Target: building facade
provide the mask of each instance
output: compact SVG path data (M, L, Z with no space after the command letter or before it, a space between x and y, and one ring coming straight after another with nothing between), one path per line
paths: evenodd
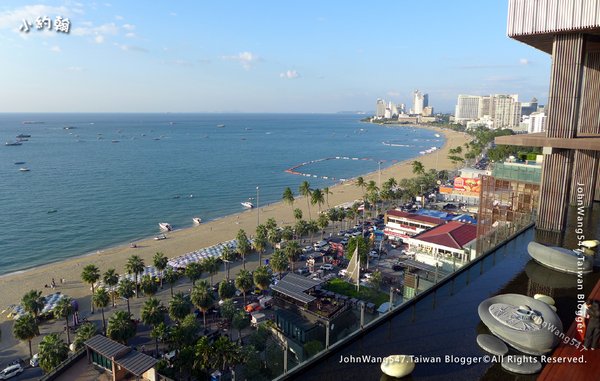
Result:
M479 109L482 96L468 95L462 95L458 95L457 104L455 108L455 121L458 123L463 123L467 121L476 120L479 118Z

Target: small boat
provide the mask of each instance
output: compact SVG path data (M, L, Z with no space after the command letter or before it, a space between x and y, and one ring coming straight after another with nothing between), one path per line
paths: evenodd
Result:
M112 143L119 143L119 140L112 140Z
M19 167L19 171L24 172L29 172L29 168L25 167L21 167L20 169Z
M225 127L225 124L218 124L217 126L218 128L222 128Z
M162 240L167 239L166 235L162 234L159 235L154 237L154 240Z
M195 224L201 224L202 221L201 218L197 217L195 217L192 219Z
M527 249L530 256L536 261L542 265L557 271L573 274L577 274L580 272L584 274L592 272L593 268L594 256L586 254L584 251L578 249L572 250L560 247L552 247L543 245L533 241L528 244Z
M69 130L74 129L77 127L71 126L66 126L62 128L65 130Z
M20 134L15 137L21 139L24 138L29 138L32 136L28 134Z
M18 146L22 145L22 143L17 141L13 142L6 142L5 145L8 146Z
M48 214L56 213L58 211L55 209L50 209L52 210L48 210L47 213Z
M254 208L254 206L251 202L247 201L245 202L241 202L241 205L245 208L249 209Z
M170 224L165 222L162 222L158 224L160 229L163 231L171 231L173 230L171 225Z
M42 121L23 121L22 124L44 124L44 122Z
M437 138L441 137L441 135L436 133L434 136Z
M13 164L18 165L22 165L26 163L22 161L18 161L20 162L16 162Z

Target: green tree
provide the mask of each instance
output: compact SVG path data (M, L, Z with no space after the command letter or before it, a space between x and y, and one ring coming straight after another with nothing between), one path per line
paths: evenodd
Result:
M14 324L13 329L13 335L18 339L24 341L28 341L30 358L33 356L31 345L31 340L35 337L39 335L39 328L36 320L34 316L30 314L24 314L17 319Z
M197 341L200 328L198 323L194 314L187 314L184 318L177 326L173 327L171 334L173 343L180 349L186 346L193 345Z
M42 292L37 290L31 290L25 294L22 298L21 303L25 312L29 313L37 320L38 317L43 308L44 308L46 299L42 296Z
M156 252L153 258L153 263L155 267L160 273L160 287L162 290L163 286L163 283L164 271L167 267L168 263L168 258L161 252Z
M180 322L189 314L192 306L192 304L188 297L182 292L177 292L173 297L169 303L169 315L174 321Z
M136 332L136 326L132 320L131 314L127 312L118 310L120 311L115 311L109 320L107 331L107 336L112 339L125 345L127 345L127 341L135 336Z
M301 220L303 216L302 210L298 208L297 208L293 210L294 215L294 218L297 220Z
M295 201L293 193L290 187L286 187L284 190L282 198L283 201L288 204L293 208L294 201Z
M96 335L98 331L96 326L93 322L89 322L81 325L78 329L75 338L74 342L75 350L81 349L84 345L84 342L90 339Z
M300 244L296 241L290 241L284 250L287 258L290 264L291 270L293 273L294 269L294 264L301 252Z
M138 275L143 273L145 266L144 261L140 257L136 255L132 255L132 256L128 258L127 262L125 267L128 274L134 274L134 281L136 289L136 298L139 298L139 292Z
M92 299L93 305L101 309L102 318L102 322L103 332L106 332L106 324L105 320L104 309L108 306L110 299L109 295L105 288L99 287L101 288L96 289L95 293L93 294Z
M243 269L245 269L245 257L250 253L251 249L250 241L249 241L247 236L244 230L240 229L237 234L236 236L236 240L237 244L236 248L237 252L242 256Z
M358 237L354 237L350 238L347 248L348 258L351 259L353 255L358 244L358 252L360 256L360 264L367 264L367 257L369 249L368 243L365 238L360 236Z
M243 293L243 300L245 306L246 304L246 293L251 290L252 290L254 286L252 276L250 272L246 270L240 270L235 280L235 284L238 290Z
M253 279L254 283L259 289L263 291L267 289L269 286L271 282L271 276L268 272L268 270L266 266L260 266L254 271L253 275Z
M292 227L290 226L285 226L281 231L281 238L284 240L288 241L294 238L294 232Z
M318 226L321 231L321 239L323 239L324 230L329 226L329 216L326 214L320 214L318 218L317 223Z
M416 160L411 163L412 167L412 170L413 174L420 175L424 174L425 173L425 169L423 165L420 161L416 161Z
M169 284L171 297L173 297L173 289L174 285L179 278L179 274L171 267L167 267L167 268L164 272L163 277L165 281Z
M329 204L328 197L330 194L333 195L333 191L332 193L329 187L324 187L323 189L323 193L325 197L326 201L326 204L329 209Z
M130 298L135 294L135 290L136 286L130 279L125 278L120 281L117 288L117 291L120 296L121 297L126 299L127 305L127 310L129 314L130 312Z
M286 271L288 267L288 259L286 254L282 250L276 249L271 256L270 261L270 265L273 270L279 273L280 279L282 272Z
M310 183L308 181L304 181L299 187L299 193L306 198L308 211L309 213L309 219L311 218L310 215L310 204L312 191L310 187Z
M212 350L214 358L214 367L223 371L228 368L232 367L242 362L242 352L240 346L230 341L227 337L221 336L215 342L212 346Z
M268 240L274 248L281 240L281 232L277 229L273 228L268 230Z
M193 288L191 294L191 301L197 308L201 310L203 314L203 318L204 328L206 328L206 312L214 303L214 296L212 290L206 281L201 281L198 285Z
M321 211L321 207L324 202L325 202L325 198L323 192L319 189L318 188L314 190L313 191L311 195L311 204L313 205L317 205L318 207L318 212L320 215Z
M275 229L277 228L277 224L275 219L272 217L270 218L268 218L265 224L266 229L268 230Z
M235 253L232 248L228 245L226 245L223 249L221 253L221 257L224 262L225 262L226 266L226 279L229 280L230 262L234 261L235 259Z
M218 293L220 298L224 300L229 299L235 296L236 287L234 283L230 281L224 280L219 284Z
M91 285L92 296L94 294L95 288L95 284L100 278L100 273L98 267L92 264L89 264L84 267L81 274L81 277L84 282ZM91 312L94 313L94 307L92 302L91 305Z
M237 309L232 299L225 299L220 308L221 314L221 316L231 323L233 317L237 311Z
M265 251L266 250L268 241L267 240L267 236L258 235L254 238L253 243L254 249L256 250L259 255L258 264L262 263L262 255Z
M249 337L249 344L255 347L258 352L263 352L266 348L266 343L270 336L270 332L268 328L264 324L260 324L257 328Z
M363 192L364 195L365 186L366 188L366 183L365 179L361 176L360 176L356 178L355 185L360 188ZM364 199L364 196L363 197Z
M64 318L66 323L65 330L67 334L67 345L70 345L71 341L70 340L69 317L73 312L72 301L70 297L65 296L58 301L53 311L55 318L59 319Z
M142 322L146 325L152 326L153 330L160 324L164 322L166 309L158 299L152 297L146 300L142 308L141 314L141 318ZM158 353L158 337L155 337L155 343L156 353Z
M158 290L158 286L154 278L150 275L146 274L141 277L140 282L140 286L145 296L151 296L155 295Z
M155 339L157 343L159 342L163 343L167 342L170 338L171 330L169 326L164 323L166 322L163 321L153 327L150 336ZM158 346L157 348L157 355L158 353Z
M207 336L202 336L195 345L194 350L194 355L193 369L199 372L208 372L212 368L214 363L215 363L213 349L208 340Z
M194 286L197 280L201 278L203 270L203 265L198 262L192 262L188 264L187 265L185 269L185 275L189 278L192 283L193 287Z
M233 316L232 321L232 325L234 328L238 330L238 340L242 340L242 336L241 331L245 328L247 328L250 324L249 318L245 312L243 311L237 311Z
M69 350L67 344L61 339L57 333L52 333L45 336L39 344L39 365L42 370L47 373L56 367L62 362L68 358L68 352Z
M118 293L116 287L118 285L119 281L119 276L114 268L111 268L106 271L103 276L103 280L106 285L109 289L111 295L113 308L114 306L115 308L115 300L116 296Z
M218 273L219 268L219 264L217 258L215 257L209 257L205 259L204 260L202 264L204 268L205 271L209 273L210 279L210 284L212 287L213 283L213 276Z

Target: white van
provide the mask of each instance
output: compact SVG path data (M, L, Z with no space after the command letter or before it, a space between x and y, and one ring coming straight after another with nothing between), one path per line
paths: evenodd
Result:
M11 378L23 372L25 370L24 369L21 364L14 364L16 365L11 365L0 371L0 380L3 380Z

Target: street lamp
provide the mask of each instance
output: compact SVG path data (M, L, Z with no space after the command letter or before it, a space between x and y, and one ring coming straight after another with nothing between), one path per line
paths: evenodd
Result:
M256 187L257 195L257 226L260 225L260 220L259 203L259 186Z

